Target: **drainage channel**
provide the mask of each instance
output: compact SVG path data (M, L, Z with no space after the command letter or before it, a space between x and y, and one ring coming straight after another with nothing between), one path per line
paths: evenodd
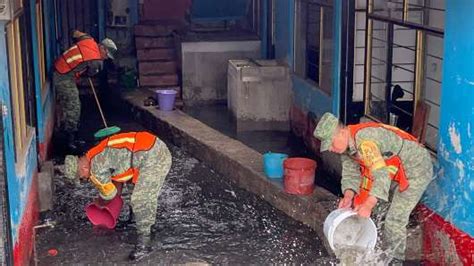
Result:
M180 264L193 263L216 264L277 264L284 263L329 265L334 263L334 259L330 258L317 234L308 227L294 220L251 193L239 188L204 164L190 156L177 147L170 145L173 156L173 166L160 195L154 241L154 252L142 264ZM37 241L37 253L40 265L81 264L126 264L128 252L132 249L136 236L134 227L121 231L102 231L93 229L85 217L83 207L98 195L90 184L73 185L65 181L60 172L61 156L58 155L55 180L55 208L48 216L54 219L56 226L51 229L38 230ZM128 130L139 130L143 128L119 110L109 110L110 122ZM87 132L100 123L97 116L88 112L82 118L88 126L83 125L82 131ZM125 219L128 214L127 208L123 208L120 219ZM54 256L48 255L49 249L56 249L59 253Z
M322 187L336 195L342 195L340 187L339 177L334 176L324 169L321 160L314 155L305 145L302 139L287 131L237 131L235 122L230 111L225 103L216 103L207 105L193 106L185 107L183 111L190 116L200 121L210 127L229 137L239 141L262 154L269 152L285 153L290 157L302 157L314 159L318 162L318 169L315 180L316 185Z

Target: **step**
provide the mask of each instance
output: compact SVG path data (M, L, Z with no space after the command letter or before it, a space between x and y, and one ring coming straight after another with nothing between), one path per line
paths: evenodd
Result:
M175 46L173 38L169 37L136 37L135 40L136 48L138 49L159 48L170 48Z
M143 61L164 60L171 60L175 59L175 53L176 55L175 49L165 48L162 49L156 48L152 49L143 49L137 50L137 60L139 61Z
M145 87L149 87L178 86L179 81L178 76L177 74L164 74L162 75L152 75L148 76L140 75L139 80L140 82L140 86Z
M150 37L163 37L170 36L172 31L177 29L175 28L177 27L170 25L151 25L137 24L139 25L135 25L134 30L135 36Z
M140 76L141 75L163 74L176 74L177 70L177 63L174 61L154 61L148 62L144 61L146 62L140 62L138 63Z

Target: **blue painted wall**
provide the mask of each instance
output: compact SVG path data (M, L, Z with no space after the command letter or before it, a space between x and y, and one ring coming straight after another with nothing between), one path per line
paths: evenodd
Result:
M472 237L474 236L474 110L474 21L471 16L474 12L474 0L458 0L456 1L446 1L444 52L443 80L441 100L440 137L438 154L439 164L439 169L436 181L429 188L426 199L427 205L459 229L467 233Z
M129 0L129 4L128 4L130 12L129 14L130 18L131 25L136 25L139 21L139 13L138 2L140 1L133 0Z
M342 44L341 40L342 36L342 10L343 0L334 0L334 12L333 19L334 31L333 35L334 37L333 56L332 87L332 111L335 115L339 116L340 110L340 101L341 69L341 63Z
M32 177L37 168L37 161L36 138L34 134L27 148L26 164L17 166L15 164L14 145L12 125L12 110L10 98L10 88L8 71L0 71L0 101L5 112L2 117L5 128L4 129L5 164L7 177L11 220L12 230L12 238L15 243L17 241L18 231L26 206L31 186ZM6 42L5 23L0 21L0 54L7 55ZM0 58L0 69L8 70L8 61L5 55Z
M54 0L47 0L43 2L43 6L45 17L44 16L45 33L45 37L46 43L45 41L46 59L46 70L52 70L54 60L60 51L59 52L59 47L56 41L57 36L56 35L55 25L55 21L57 17L55 13Z
M30 0L31 28L31 32L32 36L31 38L32 42L33 62L33 67L35 82L36 109L37 117L38 137L39 141L44 141L44 128L43 117L42 94L42 86L45 84L41 84L41 78L39 68L40 63L38 52L38 35L36 29L37 21L36 12L36 8L35 6L36 0Z
M306 111L311 111L318 115L322 115L325 112L332 112L338 115L339 103L339 92L340 82L337 80L333 82L333 97L329 96L321 91L318 87L302 78L292 75L295 103L302 109ZM275 48L276 58L285 60L289 64L290 68L294 68L294 27L295 0L284 1L282 0L275 1L276 8L275 21L276 25ZM334 54L333 74L335 79L339 79L340 75L340 41L342 0L335 0L335 9L338 13L334 17L334 29L336 29L334 40L335 45Z
M277 0L275 3L275 25L276 29L275 34L275 52L276 58L280 59L284 59L289 64L293 64L292 55L291 56L292 48L290 47L290 43L292 45L293 40L292 33L292 28L290 34L290 29L293 24L290 17L290 8L294 11L294 0L285 1Z
M268 33L268 16L271 16L271 12L272 11L268 10L268 5L270 0L262 0L261 3L262 8L261 11L260 35L261 39L261 57L263 58L267 58L268 48L268 38L267 36L272 33Z
M52 89L48 83L44 84L40 84L38 45L38 38L36 30L37 21L35 7L35 0L30 0L31 28L33 65L35 82L35 93L37 121L37 129L31 131L32 135L27 144L26 153L23 163L15 161L12 111L8 67L8 60L6 56L0 56L0 68L7 71L0 71L0 101L7 112L3 114L2 118L5 126L4 131L5 161L9 195L9 199L12 229L12 237L15 242L18 241L18 233L27 205L33 203L28 201L32 186L32 179L38 168L38 155L37 144L46 142L51 140L45 138L45 130L48 122L51 122L53 118L51 114L53 104L52 95ZM57 53L56 48L54 28L54 12L52 0L46 0L43 7L46 15L44 20L46 59L46 69L50 71L54 57ZM5 22L0 22L0 54L7 55L6 43Z

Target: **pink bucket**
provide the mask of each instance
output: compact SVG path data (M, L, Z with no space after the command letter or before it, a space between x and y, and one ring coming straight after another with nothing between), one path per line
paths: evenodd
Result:
M120 196L116 196L115 198L111 200L108 204L104 206L100 206L93 202L93 203L88 204L85 208L86 215L90 221L94 226L104 227L108 229L112 229L115 228L117 219L120 213L123 204L123 200Z

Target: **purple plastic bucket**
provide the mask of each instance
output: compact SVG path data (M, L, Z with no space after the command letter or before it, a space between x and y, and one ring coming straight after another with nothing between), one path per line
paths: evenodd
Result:
M177 92L177 91L170 89L166 89L164 90L157 90L155 91L160 110L165 111L172 111L174 108L175 99Z

